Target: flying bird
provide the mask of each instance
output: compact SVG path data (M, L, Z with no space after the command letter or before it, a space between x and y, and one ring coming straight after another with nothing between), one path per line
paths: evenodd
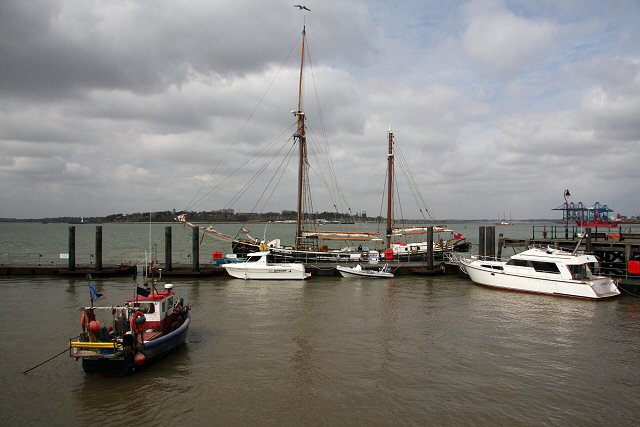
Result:
M311 10L306 7L307 6L301 5L294 5L294 7L298 7L300 11L301 10L305 10L309 11Z

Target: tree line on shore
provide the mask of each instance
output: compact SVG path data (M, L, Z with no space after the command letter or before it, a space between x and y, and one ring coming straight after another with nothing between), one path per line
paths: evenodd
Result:
M297 221L297 212L290 210L284 210L280 212L252 213L237 212L233 209L225 209L210 211L177 211L175 209L166 211L110 214L106 216L71 216L23 219L17 218L0 218L0 222L66 223L71 224L87 223L91 224L114 223L175 222L177 215L186 214L186 218L191 222L214 223L221 223L226 222L233 223L287 221ZM359 222L378 222L387 221L383 216L367 217L366 213L358 213L354 215L326 211L306 215L307 219L320 222L338 222L342 223ZM443 223L488 222L495 221L495 219L444 219L439 221L429 221L428 223ZM564 222L560 220L541 219L521 219L516 222ZM625 218L624 223L636 223L640 222L640 217ZM423 220L405 220L409 223L427 223Z
M128 223L151 222L174 222L179 214L186 214L187 219L191 222L211 222L215 223L226 222L240 222L294 221L298 218L296 211L284 210L280 212L248 213L237 212L233 209L222 209L213 211L180 211L172 210L152 212L124 213L111 214L106 216L87 217L77 216L79 217L69 216L32 219L0 218L0 222L30 222L53 223L68 223L72 224L87 223ZM375 220L379 218L368 218L364 215L358 214L354 217L348 214L331 212L319 212L312 214L308 214L307 217L316 220L346 222Z

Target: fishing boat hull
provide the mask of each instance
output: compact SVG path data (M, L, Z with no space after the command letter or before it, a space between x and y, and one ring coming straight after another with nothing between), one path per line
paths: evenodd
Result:
M591 280L575 280L554 278L555 274L550 273L537 275L540 277L534 277L522 274L515 274L503 271L506 263L498 261L483 261L468 259L461 259L461 270L467 274L472 281L480 285L505 290L544 294L569 297L593 299L600 299L614 297L620 294L615 282L611 278L602 277Z
M340 266L335 267L339 273L344 277L374 278L393 278L394 274L385 271L358 269L356 268Z
M90 374L96 374L114 376L124 376L141 369L176 350L185 344L191 320L191 313L189 312L183 323L175 330L158 338L147 341L144 341L144 333L142 344L138 343L138 349L134 351L132 348L119 351L115 351L108 349L102 350L95 356L81 356L82 360L82 366L85 373Z

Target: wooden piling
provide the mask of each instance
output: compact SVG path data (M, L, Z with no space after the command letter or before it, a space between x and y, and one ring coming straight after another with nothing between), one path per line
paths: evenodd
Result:
M486 246L485 245L485 233L486 227L484 226L480 226L479 229L479 241L478 254L480 258L484 257L486 253L485 250Z
M172 271L172 226L166 226L165 229L165 271Z
M192 235L192 253L193 271L199 271L199 227L194 225Z
M592 253L593 249L592 242L591 228L586 226L585 231L586 238L585 249L586 253Z
M75 271L75 267L76 263L75 260L76 256L75 235L75 226L71 225L69 226L68 247L68 267L69 271Z
M485 243L485 253L487 257L491 258L495 258L495 226L486 226Z
M433 249L434 237L434 230L433 226L429 226L427 229L427 266L429 270L432 270L434 265L434 253Z
M628 265L628 263L631 258L631 247L630 245L626 245L624 249L624 259L625 265L629 266Z
M102 235L102 226L98 225L96 226L95 245L95 260L96 262L95 267L96 271L101 271L103 264Z

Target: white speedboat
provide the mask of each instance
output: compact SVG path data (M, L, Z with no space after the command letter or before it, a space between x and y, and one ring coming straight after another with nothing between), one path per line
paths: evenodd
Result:
M555 248L531 248L513 256L508 261L484 260L476 257L460 259L460 267L462 271L468 274L472 281L481 285L509 290L565 296L598 299L616 296L620 294L616 284L611 278L593 275L599 265L595 255L578 254Z
M304 264L298 263L272 263L268 261L269 251L263 251L248 254L246 261L235 263L223 264L222 267L226 269L227 273L233 277L248 280L303 280L308 278L312 275L306 272Z
M393 278L394 276L389 270L386 264L381 268L376 270L363 269L361 265L359 264L355 267L336 266L337 269L343 277L356 277L379 278Z

